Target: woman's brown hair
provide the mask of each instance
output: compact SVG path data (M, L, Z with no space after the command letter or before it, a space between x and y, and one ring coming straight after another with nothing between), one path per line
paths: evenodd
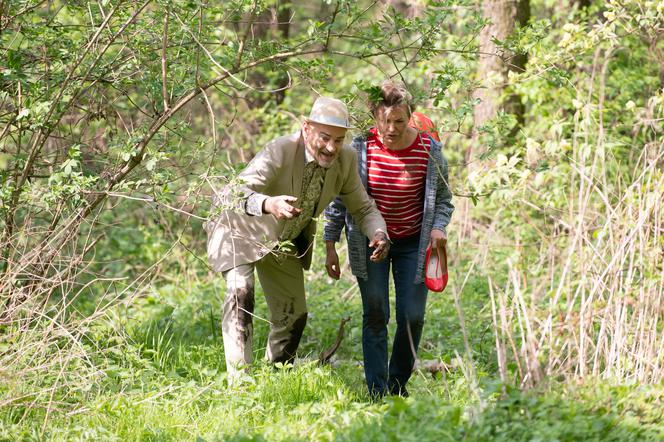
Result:
M389 107L405 105L409 116L411 113L412 103L411 105L412 98L411 94L406 90L405 86L401 83L396 82L392 80L385 80L380 86L380 90L375 99L370 100L369 106L373 115L376 115L379 108L382 107Z

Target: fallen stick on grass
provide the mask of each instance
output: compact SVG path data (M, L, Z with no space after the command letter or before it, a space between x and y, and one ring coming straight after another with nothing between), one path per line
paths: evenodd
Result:
M329 363L331 358L338 349L343 338L344 334L344 327L346 323L350 321L351 317L347 317L341 319L340 325L337 333L337 337L335 342L332 346L325 350L320 353L319 358L319 364L324 365Z

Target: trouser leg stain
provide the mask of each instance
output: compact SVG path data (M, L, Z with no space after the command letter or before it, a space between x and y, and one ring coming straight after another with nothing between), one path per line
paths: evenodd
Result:
M227 292L223 308L223 315L222 328L224 339L224 348L227 364L237 367L241 365L249 365L252 361L253 316L254 306L254 290L253 286L232 288Z
M308 313L305 312L297 317L290 325L285 328L281 338L276 340L272 345L275 350L272 355L272 363L291 363L295 358L297 349L307 322Z

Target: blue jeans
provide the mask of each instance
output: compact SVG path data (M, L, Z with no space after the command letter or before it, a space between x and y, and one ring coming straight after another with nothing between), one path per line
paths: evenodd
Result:
M415 356L422 333L427 295L427 289L424 283L414 284L419 245L419 235L409 238L394 240L386 259L378 263L370 262L371 249L367 255L368 279L357 278L363 305L363 326L362 339L365 376L370 395L377 398L386 394L406 394L405 386L411 375L415 360ZM393 344L392 354L388 366L387 327L390 315L389 298L389 278L390 266L392 266L396 297L396 316L397 326Z

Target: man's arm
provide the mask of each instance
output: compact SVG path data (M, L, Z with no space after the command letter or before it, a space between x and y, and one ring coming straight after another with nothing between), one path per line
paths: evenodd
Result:
M379 230L383 232L387 231L385 222L377 208L374 201L368 195L362 183L359 175L357 171L357 157L354 153L353 155L348 156L348 164L344 164L344 169L345 179L341 189L339 195L348 212L366 236L371 239L376 231Z
M299 215L300 210L291 204L297 200L295 196L285 195L271 196L264 193L271 183L278 175L284 163L284 150L279 143L272 141L254 157L244 170L238 176L238 182L229 190L235 205L231 202L237 209L242 210L249 215L258 216L268 213L279 219L289 219Z
M373 261L379 261L386 257L389 249L389 239L385 222L382 216L377 208L373 199L369 197L362 183L358 171L357 160L357 156L353 154L349 156L350 160L348 165L344 165L345 180L340 193L340 197L348 211L361 230L370 240L369 246L375 249L370 259Z
M238 209L244 210L248 215L259 216L264 213L265 203L269 196L263 193L276 177L283 162L283 151L273 140L252 159L245 169L239 174L237 183L233 186L232 191L234 197L238 202Z

